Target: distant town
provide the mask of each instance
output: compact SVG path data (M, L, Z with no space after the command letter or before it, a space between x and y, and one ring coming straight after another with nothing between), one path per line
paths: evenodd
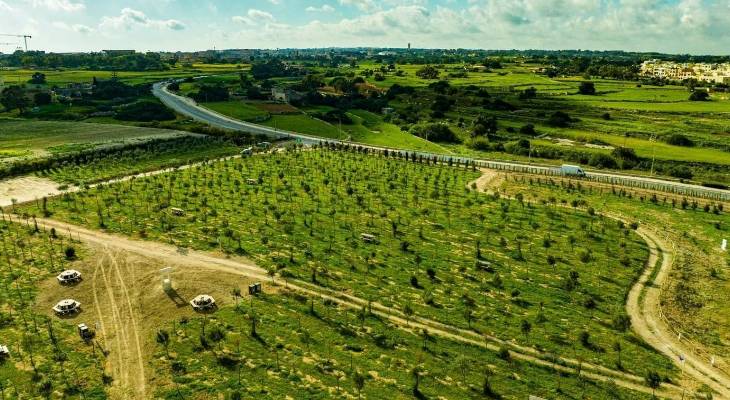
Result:
M730 83L730 63L679 63L671 61L653 60L648 60L641 63L641 74L644 76L677 81L682 81L691 79L718 84L726 84Z

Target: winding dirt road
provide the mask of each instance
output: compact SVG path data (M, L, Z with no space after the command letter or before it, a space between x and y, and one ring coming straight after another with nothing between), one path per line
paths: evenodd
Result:
M685 373L698 382L706 385L716 392L716 398L730 399L730 377L722 371L713 367L710 360L696 354L677 337L667 325L661 315L660 297L662 288L668 277L674 261L674 245L668 237L664 238L648 227L640 226L636 231L647 244L650 250L650 255L643 273L631 289L627 298L626 310L631 319L632 329L646 342L659 352L667 356ZM483 192L494 188L492 184L497 179L499 172L482 168L482 176L474 181L477 190ZM603 213L603 215L616 220L627 222L621 215L610 213ZM654 279L650 282L653 275Z
M637 334L658 351L670 357L677 366L685 373L716 391L719 398L730 399L730 378L722 371L711 366L710 361L696 354L677 337L660 316L661 308L660 300L661 288L668 277L674 261L674 252L673 245L669 239L662 238L660 234L641 226L636 232L648 243L651 252L647 267L639 280L631 290L627 300L626 310L631 318L632 327ZM661 257L661 263L657 272L655 266ZM649 281L656 270L656 275L653 281Z

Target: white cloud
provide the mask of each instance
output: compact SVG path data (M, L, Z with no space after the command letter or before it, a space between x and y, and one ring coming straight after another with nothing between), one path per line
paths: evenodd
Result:
M250 26L256 25L255 20L254 22L251 18L244 16L234 16L231 18L233 22L235 22Z
M256 9L249 9L246 16L233 16L231 21L238 23L251 27L263 24L273 24L275 20L274 16L268 12Z
M275 5L279 5L281 4L281 0L268 0L268 2Z
M325 4L320 7L309 6L306 9L307 12L315 12L330 13L335 11L335 9L331 6L327 4Z
M0 0L0 11L11 12L14 10L13 8L8 5L5 1Z
M186 25L180 21L173 19L164 20L152 19L146 16L143 12L129 8L123 8L118 16L110 17L106 16L102 18L98 29L107 31L114 30L131 30L135 27L143 27L174 30L182 30L186 28Z
M75 3L70 0L26 0L35 8L42 8L47 9L51 11L57 11L72 12L81 11L86 8L85 4L79 2Z
M374 0L339 0L341 5L349 6L353 6L364 12L372 12L378 10L380 7L376 4Z
M78 33L85 34L91 33L94 29L88 26L81 24L76 24L70 25L64 22L60 21L52 22L52 26L59 29L76 32Z
M268 12L256 9L249 9L247 13L248 17L255 20L258 19L268 21L274 21L274 18L272 14Z

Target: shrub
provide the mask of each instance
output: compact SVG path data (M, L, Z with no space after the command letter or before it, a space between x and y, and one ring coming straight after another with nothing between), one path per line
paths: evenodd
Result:
M520 133L524 135L535 136L537 133L533 124L528 123L520 128Z
M690 147L694 146L694 142L687 137L681 134L672 134L665 139L666 143L673 145L686 147Z
M432 123L430 124L422 124L413 126L410 132L415 135L430 141L439 142L460 143L461 141L448 125L437 123Z
M580 94L585 95L595 95L596 91L594 83L589 81L585 81L580 83L580 85L578 90Z
M65 256L67 260L74 260L76 257L76 251L74 247L70 246L69 246L65 248L64 253Z
M691 101L708 101L709 99L709 93L705 91L694 91L690 94L689 99Z
M176 117L175 113L159 102L155 101L143 100L145 101L139 101L123 107L119 110L115 116L115 119L127 121L141 121L145 122L174 120Z
M589 159L588 164L595 167L602 168L617 168L618 165L615 159L609 155L601 153L594 153Z
M569 115L564 112L560 111L556 111L556 112L552 114L549 118L547 122L550 125L556 127L568 127L573 120Z
M52 98L50 94L46 92L38 92L34 94L34 104L38 106L51 104Z
M436 79L439 77L439 73L437 69L435 67L428 65L430 66L425 66L420 69L415 73L417 77L424 79Z
M690 179L694 176L692 172L688 167L684 166L675 166L671 168L670 168L668 172L670 176L682 179Z

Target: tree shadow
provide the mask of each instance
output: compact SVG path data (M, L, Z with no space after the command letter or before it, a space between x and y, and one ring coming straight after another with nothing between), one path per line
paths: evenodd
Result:
M175 303L176 307L180 308L181 307L185 307L189 304L188 303L185 299L181 297L177 291L173 288L172 288L165 290L166 295Z

